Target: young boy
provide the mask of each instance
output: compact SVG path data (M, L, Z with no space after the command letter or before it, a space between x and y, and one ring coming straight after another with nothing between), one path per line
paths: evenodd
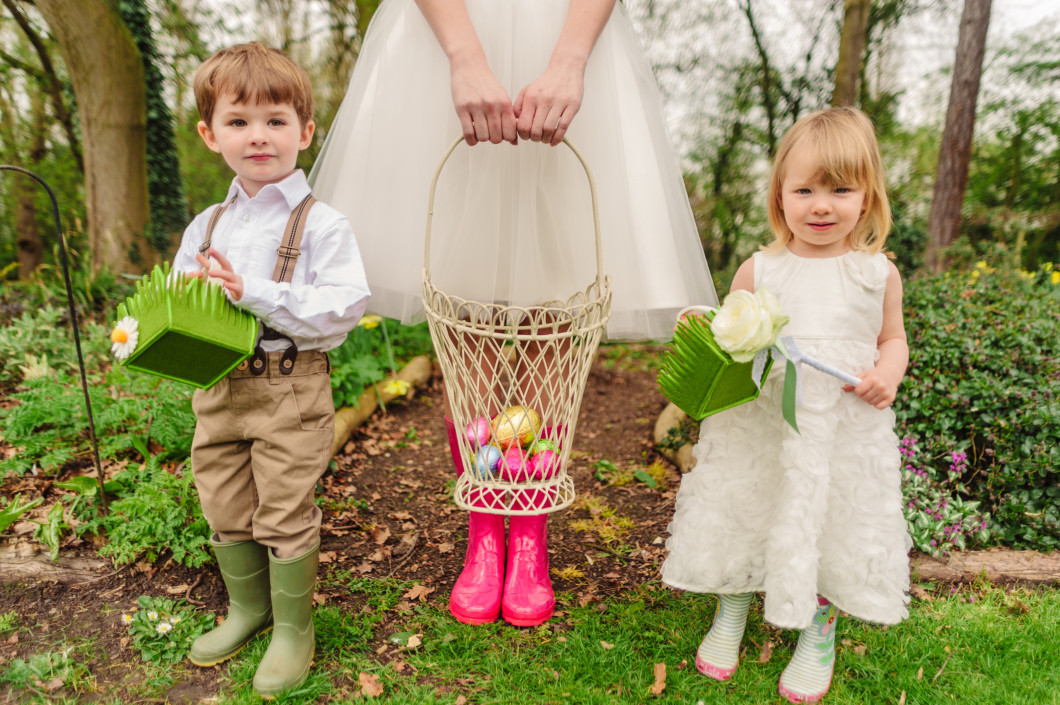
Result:
M203 511L214 533L211 540L231 602L225 623L195 641L188 658L198 666L211 666L234 656L255 636L273 627L272 639L254 677L254 687L265 698L300 684L308 674L315 647L311 610L317 569L321 512L314 502L315 486L330 460L334 417L327 351L340 345L365 311L369 294L360 254L348 220L331 207L312 201L305 175L295 167L298 153L310 144L314 130L310 81L304 71L279 51L254 43L223 49L202 64L195 77L194 88L200 117L198 131L208 148L221 154L235 175L225 200L201 213L186 229L173 269L199 275L205 266L234 304L260 319L262 332L255 354L212 388L195 392L192 405L197 417L191 461Z

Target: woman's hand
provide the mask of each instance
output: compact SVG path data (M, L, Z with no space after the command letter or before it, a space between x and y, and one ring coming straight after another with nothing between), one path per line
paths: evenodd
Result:
M451 61L451 90L455 109L467 144L473 146L480 142L489 142L496 144L505 141L513 144L517 143L516 116L509 96L484 61Z
M583 71L574 67L557 69L550 66L544 73L521 90L514 104L514 114L518 118L517 133L520 138L555 146L562 141L574 117L581 107L584 89Z

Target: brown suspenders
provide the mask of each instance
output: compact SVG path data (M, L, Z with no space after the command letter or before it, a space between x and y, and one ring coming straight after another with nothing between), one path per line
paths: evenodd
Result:
M316 200L310 193L293 209L286 225L284 233L277 251L277 259L272 280L279 283L290 283L300 251L308 213ZM262 374L265 369L265 355L260 346L261 340L273 340L281 338L289 338L263 324L251 363L252 374ZM212 234L221 216L232 202L231 200L216 207L209 220L203 243L198 251L206 257L212 243ZM293 367L293 362L297 354L297 348L293 343L284 351L279 370L288 375Z

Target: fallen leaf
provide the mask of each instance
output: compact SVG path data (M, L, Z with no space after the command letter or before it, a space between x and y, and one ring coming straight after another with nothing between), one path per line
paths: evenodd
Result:
M413 519L412 515L406 511L400 511L386 515L390 518L403 521L408 521Z
M455 705L467 705L467 700L465 696L461 695L460 695L456 698L455 703Z
M767 663L771 658L773 650L773 642L768 640L767 640L761 648L758 660L759 663Z
M358 678L363 694L369 697L377 697L383 694L383 688L379 681L377 676L360 671Z
M383 551L378 550L368 556L368 560L375 562L381 562L385 557Z
M6 641L6 645L15 645L19 643L19 638L17 633L10 636Z
M428 595L435 591L435 588L429 588L416 583L411 589L404 593L403 597L410 600L414 600L425 601Z
M864 644L860 644L855 646L853 650L855 654L860 655L865 655L867 648Z
M356 571L362 574L366 574L371 572L374 570L374 566L368 561L363 561L356 569Z
M606 650L611 650L614 646L614 644L609 643L605 641L600 641L601 646Z
M933 595L918 584L914 584L910 586L910 594L914 598L928 602L932 602L934 599Z
M384 526L378 526L372 529L371 534L372 539L378 544L383 544L390 536L390 531L388 527Z
M382 495L377 492L373 492L372 496L371 494L371 499L374 501L378 501L382 499Z
M57 676L50 681L46 684L43 684L43 689L47 692L52 692L59 689L63 687L65 683L64 678Z
M683 659L677 666L676 670L681 671L683 671L687 666L687 659Z
M376 650L376 655L382 655L386 650L388 648L386 644L381 644Z
M182 584L180 585L168 587L165 589L168 594L175 595L182 595L186 593L188 589L188 584Z
M406 645L406 648L411 649L418 647L422 644L422 634L417 634L410 636Z
M898 705L905 705L906 701L906 691L902 690L904 691L901 691L900 697L898 701Z
M656 663L653 668L654 678L654 682L650 690L652 694L657 696L662 694L666 687L666 667L665 663Z
M567 641L566 637L562 636L558 636L560 637L557 637L557 642L561 643L565 643Z
M314 592L313 597L313 603L316 605L321 605L325 604L326 600L326 596L320 593Z
M439 544L438 543L437 548L438 552L442 554L446 554L452 552L456 546L450 542L443 542Z
M318 554L319 563L326 564L334 562L336 555L336 551L319 551Z
M923 678L923 674L924 670L921 666L918 670L916 677L917 680L921 680Z

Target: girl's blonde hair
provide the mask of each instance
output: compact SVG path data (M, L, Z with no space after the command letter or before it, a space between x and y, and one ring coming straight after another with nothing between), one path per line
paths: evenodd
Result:
M222 49L205 61L195 74L193 86L200 118L210 126L218 97L229 92L237 104L257 104L270 103L291 105L298 117L303 128L313 119L313 101L310 79L304 70L282 52L257 42L252 42Z
M782 185L791 155L796 147L808 146L817 161L818 173L823 182L832 186L855 184L865 192L863 212L850 237L851 249L876 253L882 250L891 228L892 221L881 158L874 128L868 116L858 109L845 107L826 109L812 113L799 120L786 132L776 152L768 196L768 217L776 240L765 249L773 251L784 248L792 236L781 207Z

